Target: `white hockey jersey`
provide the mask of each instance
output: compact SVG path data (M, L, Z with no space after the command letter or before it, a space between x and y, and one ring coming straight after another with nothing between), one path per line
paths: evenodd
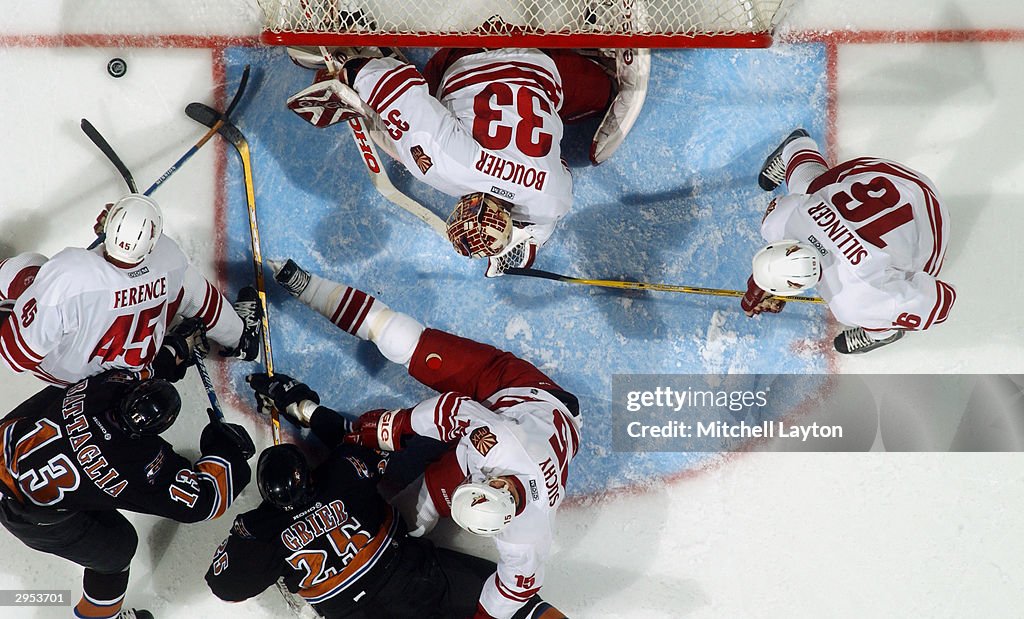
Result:
M209 338L226 347L236 347L243 329L241 320L221 294L187 259L175 242L163 235L149 256L132 269L122 269L106 261L101 248L91 251L79 248L68 248L55 255L40 268L33 282L17 299L11 318L0 325L0 357L15 372L30 372L49 383L65 386L110 369L145 370L156 357L167 329L175 316L198 317L207 325Z
M809 243L821 254L822 278L816 289L838 321L846 325L881 331L892 329L923 330L945 321L956 297L955 288L937 278L944 256L949 233L949 217L931 181L922 175L897 163L873 158L860 158L843 163L827 171L811 183L806 194L791 194L779 199L770 206L762 223L762 236L769 242L792 239Z
M505 529L494 538L499 555L495 576L486 580L478 603L493 618L508 619L540 589L544 580L544 566L551 549L556 511L565 496L570 463L580 448L581 417L575 399L530 363L500 349L428 328L421 335L408 369L411 376L441 393L411 408L410 421L413 432L456 446L427 469L417 505L416 526L429 529L439 516L450 516L450 501L455 488L468 478L477 483L497 476L512 476L522 501L519 512Z
M551 58L535 49L501 49L467 55L454 62L443 75L436 99L429 93L426 81L415 67L392 58L370 60L358 73L353 86L370 107L378 113L395 145L392 149L414 177L453 197L485 191L512 203L512 219L523 225L540 245L550 237L555 225L568 211L572 203L572 178L559 153L564 128L558 114L563 98L561 78Z

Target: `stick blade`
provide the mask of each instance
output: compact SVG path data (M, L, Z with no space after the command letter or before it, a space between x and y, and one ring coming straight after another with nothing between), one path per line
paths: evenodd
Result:
M193 102L186 105L185 112L188 117L208 127L212 127L220 118L220 114L212 108L204 104L197 102ZM86 122L83 118L83 122Z
M187 105L185 111L188 116L194 120L208 127L213 127L219 122L221 122L221 126L217 129L220 134L237 148L247 147L247 143L246 139L237 127L229 121L223 118L221 114L211 107L201 103L193 102Z

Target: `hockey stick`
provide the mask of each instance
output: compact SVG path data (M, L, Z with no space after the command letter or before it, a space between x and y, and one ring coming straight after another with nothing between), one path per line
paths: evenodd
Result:
M621 289L664 291L727 297L743 297L746 292L735 290L721 289L629 281L591 279L577 278L546 271L530 268L509 268L503 272L507 274L546 279L567 283ZM784 301L793 301L820 304L824 303L823 299L815 297L791 296L787 297L768 297Z
M131 193L137 193L138 191L134 178L129 170L107 141L92 124L87 119L83 118L80 123L81 129L115 167L128 187Z
M193 362L197 369L200 376L211 405L208 414L211 421L224 421L224 416L223 411L219 404L210 375L205 366L204 357L197 348L193 352Z
M355 142L362 156L362 160L370 177L371 182L380 195L395 205L417 217L443 238L447 240L447 226L441 218L395 187L383 165L375 145L375 139L384 139L382 132L372 127L372 122L368 119L365 125L359 117L355 117L347 121Z
M257 292L263 312L262 325L262 335L265 368L268 375L274 375L273 360L261 249L258 227L250 153L246 138L230 120L212 108L201 103L193 102L186 107L186 114L195 121L212 128L216 127L218 133L234 146L241 159L246 193L251 243ZM281 444L279 412L272 407L271 416L273 441L275 445Z
M82 129L115 166L125 179L131 192L137 192L134 180L129 170L94 126L85 119L82 119ZM162 175L145 191L143 195L149 196L172 175L218 132L219 127L212 127ZM227 118L238 104L245 89L250 75L250 66L246 65L244 69L237 89L223 116ZM105 240L105 233L101 232L87 249L92 250Z
M365 111L368 117L365 122L359 117L354 117L348 121L352 136L374 187L382 197L420 219L443 238L447 239L447 226L443 220L418 202L402 192L394 186L385 168L376 148L376 142L387 139L379 126L380 120L368 116L377 116L367 105ZM319 49L329 73L333 76L337 76L341 70L336 60L326 47L320 45Z
M170 176L184 163L189 159L218 132L220 125L215 125L208 130L201 138L160 177L147 189L144 195L149 195ZM239 85L233 97L225 111L222 117L226 120L237 106L246 87L249 79L250 71L250 65L246 65L243 70Z

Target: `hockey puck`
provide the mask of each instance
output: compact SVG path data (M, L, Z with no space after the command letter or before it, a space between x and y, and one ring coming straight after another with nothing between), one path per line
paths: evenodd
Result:
M127 65L124 59L118 57L110 60L107 65L107 70L110 76L117 78L124 76L127 70Z

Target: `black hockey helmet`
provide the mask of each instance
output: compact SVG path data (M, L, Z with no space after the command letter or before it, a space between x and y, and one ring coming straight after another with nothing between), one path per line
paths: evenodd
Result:
M121 399L115 411L114 417L116 424L133 438L137 438L143 435L157 435L168 429L176 419L181 409L181 399L175 387L165 380L153 379L140 382L129 389Z
M261 453L257 466L257 482L262 498L276 508L288 511L304 506L313 499L313 486L310 469L305 457L295 445L285 443L267 448Z

